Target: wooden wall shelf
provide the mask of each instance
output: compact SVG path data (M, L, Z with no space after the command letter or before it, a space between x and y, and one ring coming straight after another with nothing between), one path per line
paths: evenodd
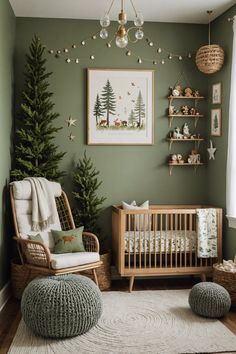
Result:
M199 148L201 141L204 141L204 138L200 138L188 139L179 139L171 138L167 138L167 140L169 143L169 149L170 151L173 143L174 142L194 142L196 146L196 143L198 148Z
M169 167L169 173L170 177L172 175L172 171L174 167L185 167L187 166L194 167L194 171L196 172L197 168L200 166L204 165L204 163L191 164L189 163L168 163Z

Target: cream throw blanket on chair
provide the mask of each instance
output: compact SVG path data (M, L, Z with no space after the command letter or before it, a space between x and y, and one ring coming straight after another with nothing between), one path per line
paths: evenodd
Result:
M31 185L32 195L32 231L42 231L50 226L50 225L55 223L57 212L56 204L53 191L51 190L49 181L47 179L40 177L28 177L24 179L29 181Z

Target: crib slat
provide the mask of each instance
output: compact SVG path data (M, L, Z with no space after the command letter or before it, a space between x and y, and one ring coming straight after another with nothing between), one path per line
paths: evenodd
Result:
M151 215L148 214L148 225L149 241L149 268L151 268Z
M192 267L192 215L193 214L189 215L189 220L190 218L189 223L189 240L190 256L190 267Z
M138 218L139 222L138 220L139 230L139 268L143 267L142 266L141 257L142 259L141 250L141 224L140 219L140 215L139 213Z
M136 270L136 229L135 220L135 216L133 216L134 223L133 227L134 231L134 267Z
M187 214L184 214L184 264L185 268L187 265L187 261L186 256L187 258L186 249L186 242L187 226Z
M157 221L157 216L159 215L155 214L153 216L153 224L154 240L154 265L155 269L157 267L156 260L156 251L157 253L156 246L156 242L157 226L158 228Z
M169 214L166 214L165 223L165 268L167 268L167 239L168 223L168 218Z
M170 214L170 266L172 269L172 246L173 230L173 214Z
M146 253L147 249L146 248L146 214L143 215L143 220L144 236L144 268L146 269L147 254Z
M162 233L163 225L162 214L160 214L160 239L158 241L159 246L160 260L160 268L162 268Z
M181 231L180 238L180 267L182 267L182 239L183 235ZM182 216L183 215L179 214L179 227L182 232Z
M130 270L130 229L131 231L130 223L131 219L130 218L130 214L126 215L128 216L128 267Z
M175 226L174 224L175 228L174 226L175 234L175 267L177 267L178 261L177 246L177 238L178 222L178 214L175 214Z

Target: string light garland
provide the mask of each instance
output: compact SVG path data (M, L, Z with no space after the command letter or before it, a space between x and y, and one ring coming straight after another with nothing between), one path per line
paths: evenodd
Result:
M130 57L134 57L138 64L141 64L146 62L155 65L159 64L163 65L168 62L176 59L179 61L186 59L192 59L194 53L188 52L184 54L179 53L175 53L172 51L162 47L158 45L148 37L145 40L146 44L155 51L156 57L151 59L145 56L141 56L137 51L130 48L127 45L123 50L126 56ZM97 40L101 37L97 35L100 33L100 29L97 32L93 33L87 37L82 39L79 43L74 43L61 49L54 50L46 47L48 49L48 53L55 56L56 59L64 59L67 64L80 64L82 61L93 60L97 59L93 53L86 57L80 57L76 56L74 57L73 53L80 48L84 47L92 40ZM115 37L114 37L108 42L106 42L107 49L112 48L112 42ZM161 58L158 57L161 55Z

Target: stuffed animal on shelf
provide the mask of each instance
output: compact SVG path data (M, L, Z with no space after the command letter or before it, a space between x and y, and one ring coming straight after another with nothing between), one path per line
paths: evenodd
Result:
M183 158L181 154L177 154L177 159L178 163L183 164L184 162Z
M200 95L199 90L193 90L192 96L195 97L199 97Z
M177 85L177 87L176 85L172 91L172 95L175 96L182 96L183 94L183 90L181 86Z
M185 105L181 107L181 111L183 115L188 115L189 113L189 109L187 105Z
M178 127L176 127L173 134L173 138L176 139L183 139L183 135L184 134L180 133L180 128Z
M199 164L200 162L200 155L197 150L192 150L190 156L189 154L188 160L187 160L189 164Z
M176 154L172 154L170 157L169 163L170 163L174 164L178 162L177 159L177 155Z
M193 92L191 88L187 87L188 88L185 88L184 92L184 96L188 97L192 97L192 92Z
M174 106L172 105L170 105L169 108L169 115L171 115L175 114L175 110L176 111Z
M189 114L192 115L196 115L196 109L192 107L189 111Z
M190 138L190 134L191 136L189 129L189 127L187 123L185 123L183 127L183 134L185 139L186 139Z

